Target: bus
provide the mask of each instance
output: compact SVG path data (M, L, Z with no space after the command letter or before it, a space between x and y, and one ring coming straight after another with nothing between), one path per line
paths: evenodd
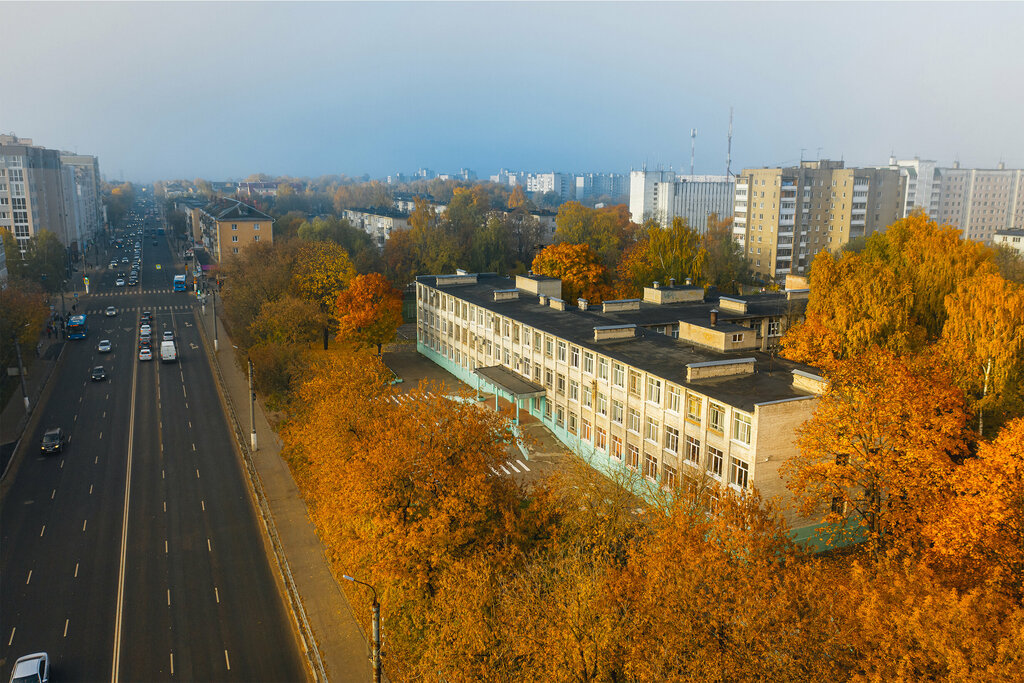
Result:
M173 290L177 292L179 291L183 292L186 291L186 277L183 273L179 275L175 275L173 281Z
M86 314L76 315L70 317L67 324L67 338L70 340L86 338L88 330Z
M162 227L158 227L157 230L157 234L160 235L164 235L165 233L165 229Z

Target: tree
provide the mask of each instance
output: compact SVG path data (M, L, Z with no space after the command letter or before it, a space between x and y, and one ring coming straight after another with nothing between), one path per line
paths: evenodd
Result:
M255 341L252 335L252 325L257 319L265 303L279 299L288 292L292 282L292 270L298 248L299 242L270 243L261 242L253 244L228 258L220 267L219 274L223 282L220 293L224 304L224 319L236 343L247 350Z
M634 227L630 222L628 208L624 205L618 205L601 209L591 209L573 200L560 206L556 219L556 228L555 239L556 243L586 244L600 257L603 264L613 269L619 261L623 250L632 244L636 238Z
M724 294L740 294L740 285L752 282L750 264L744 256L743 250L732 237L732 217L721 219L715 214L711 214L707 221L707 229L702 238L702 245L705 253L702 280L710 287L714 287Z
M408 229L399 229L392 232L384 247L382 257L385 272L389 280L397 286L402 287L412 282L418 271L418 264L414 250L414 246L412 238L412 231Z
M292 290L303 298L316 304L324 311L332 310L337 295L347 287L356 274L347 252L338 244L331 242L306 242L298 248L292 273Z
M876 346L859 357L834 363L828 376L828 390L819 400L812 417L798 429L799 454L782 465L782 473L802 515L818 515L837 536L863 535L876 556L893 547L917 544L921 527L934 513L955 463L966 455L970 438L963 396L936 362L926 358L908 360Z
M645 225L643 237L625 253L619 266L619 275L627 295L636 296L655 280L667 285L672 278L683 284L687 278L697 281L703 271L706 252L702 246L700 235L689 227L684 218L675 217L670 229L663 229L655 223Z
M338 322L338 338L354 342L358 347L376 345L378 357L381 353L382 344L392 341L402 321L402 302L401 293L392 287L384 277L377 273L355 276L348 288L340 293L336 299L335 312Z
M250 332L256 343L271 342L286 345L306 344L315 340L323 324L323 316L317 304L286 292L278 298L264 301L260 307L259 313L250 326Z
M994 261L1000 273L1005 279L1020 284L1024 284L1024 257L1016 250L1005 244L995 245Z
M1008 406L1020 403L1022 382L1024 378L1024 286L1011 283L998 274L986 272L962 280L956 290L947 296L945 302L946 318L942 334L942 348L959 386L968 394L978 415L978 433L984 434L984 413L1001 408L1006 415Z
M597 254L584 244L560 243L547 247L538 253L533 262L532 269L535 274L560 278L562 282L562 298L574 303L580 296L592 303L600 303L608 291L610 284L609 272L601 262Z
M16 362L16 353L12 342L16 338L23 349L34 347L48 315L48 310L43 298L42 292L38 284L28 280L11 280L6 287L0 288L0 360L4 368L14 366Z

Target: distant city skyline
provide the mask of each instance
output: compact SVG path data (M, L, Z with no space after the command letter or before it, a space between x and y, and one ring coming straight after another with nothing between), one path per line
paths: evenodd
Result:
M891 154L971 167L1024 167L1024 132L1018 122L1024 99L1020 83L1024 49L1016 38L1024 24L1024 5L1017 3L0 3L0 44L23 59L0 75L0 132L27 137L46 147L96 155L106 177L144 182L175 178L240 179L254 173L308 177L335 174L380 178L425 167L447 174L469 167L483 180L500 170L625 173L643 167L690 171L690 128L697 128L695 172L724 174L730 105L735 113L731 169L794 164L801 158L843 159L850 165L884 165Z

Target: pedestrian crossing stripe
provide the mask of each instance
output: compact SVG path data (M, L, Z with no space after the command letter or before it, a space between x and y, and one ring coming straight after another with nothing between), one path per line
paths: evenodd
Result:
M186 304L180 304L178 305L139 306L118 308L118 314L140 312L146 310L157 312L162 311L192 311L194 306ZM105 314L105 308L103 308L85 310L86 315L94 315L99 316Z
M137 294L153 294L172 293L174 292L173 288L141 289L135 289L131 288L124 291L106 292L94 292L90 294L90 296L99 297L113 297Z

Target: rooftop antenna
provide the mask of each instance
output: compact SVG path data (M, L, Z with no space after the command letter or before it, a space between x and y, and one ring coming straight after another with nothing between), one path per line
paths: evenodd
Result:
M800 162L802 163L804 159L804 154L806 150L806 148L800 148Z
M697 129L693 128L690 130L691 144L691 154L690 175L693 176L694 172L695 150L695 141L697 133Z
M731 173L731 145L733 129L733 107L730 105L730 111L727 144L726 174L726 178L730 177Z

